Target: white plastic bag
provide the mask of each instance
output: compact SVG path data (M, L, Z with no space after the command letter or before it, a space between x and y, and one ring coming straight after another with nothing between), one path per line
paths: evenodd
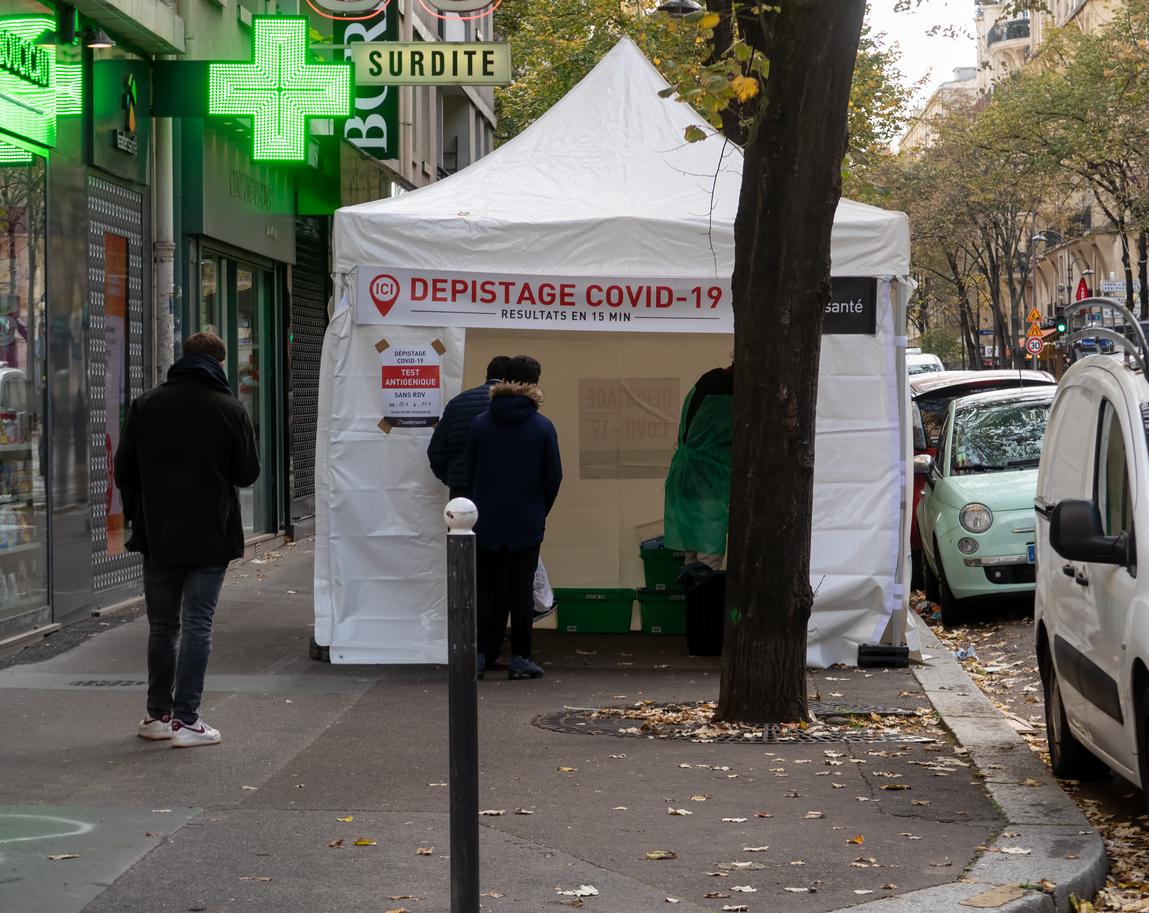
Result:
M555 601L554 593L545 567L540 557L535 574L533 587L535 619L548 615L553 610Z

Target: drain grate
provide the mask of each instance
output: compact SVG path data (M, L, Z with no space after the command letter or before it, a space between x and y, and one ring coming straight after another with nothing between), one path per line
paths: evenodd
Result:
M819 727L808 730L800 730L774 725L752 732L736 732L699 736L695 725L675 726L663 723L650 730L641 730L641 720L612 716L598 716L599 711L580 709L569 709L535 717L532 721L533 725L553 732L678 741L689 741L759 745L830 743L926 743L935 741L932 737L869 728Z
M919 711L915 709L890 707L879 705L841 703L836 702L809 701L808 705L810 712L817 717L850 716L867 716L874 714L881 716L916 716Z
M148 685L146 681L136 680L91 679L87 680L76 680L68 683L69 687L99 687L103 688L112 687L140 687Z

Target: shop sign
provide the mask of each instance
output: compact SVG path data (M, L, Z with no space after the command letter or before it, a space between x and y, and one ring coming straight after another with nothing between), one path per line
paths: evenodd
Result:
M359 85L383 84L400 85L505 85L511 81L511 65L510 46L506 43L448 42L425 42L399 43L361 44L354 48L353 57L356 68L356 80Z
M346 140L371 157L381 160L398 159L399 90L389 85L371 85L357 78L354 93L354 110L343 126L343 135ZM367 43L396 41L399 36L399 10L389 5L362 21L340 21L335 24L335 41L344 45L344 60L353 60L356 49Z
M365 267L358 268L356 322L360 324L391 324L403 326L443 326L512 329L556 329L652 332L734 332L729 280L683 277L597 277L478 273Z
M337 21L364 21L375 17L392 7L392 0L307 0L308 6L320 16ZM467 20L483 18L491 15L501 4L502 0L418 0L426 12L438 19L458 19Z
M830 301L826 305L823 326L823 335L876 335L877 299L877 282L876 278L854 277L833 277Z
M92 164L125 179L143 184L147 182L151 123L151 84L147 60L133 57L94 60L91 66L92 80Z
M381 385L383 393L383 417L379 423L380 429L387 433L396 428L427 428L437 424L441 414L442 398L441 358L446 348L437 340L427 346L414 346L408 345L392 346L384 339L376 345L381 364Z
M1084 276L1079 281L1076 289L1075 296L1075 301L1082 301L1092 296Z
M56 78L55 51L35 43L45 32L55 28L54 19L43 16L13 16L0 19L0 130L45 147L54 147L56 143Z
M208 66L208 114L214 116L249 118L253 124L253 161L307 161L308 122L315 118L347 118L352 112L352 66L344 62L309 62L309 20L302 16L252 16L252 58L250 63L227 62L213 63Z

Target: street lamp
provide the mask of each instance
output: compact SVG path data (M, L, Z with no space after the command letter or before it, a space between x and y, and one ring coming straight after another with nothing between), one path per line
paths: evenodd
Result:
M1064 291L1064 302L1060 305L1065 308L1072 301L1073 291L1073 267L1079 263L1085 266L1080 275L1087 280L1094 276L1094 271L1086 259L1078 255L1072 254L1066 245L1065 254L1065 284L1058 283L1059 298ZM1059 246L1068 244L1067 239L1060 233L1050 228L1042 232L1038 232L1031 237L1031 245L1040 241L1050 245Z

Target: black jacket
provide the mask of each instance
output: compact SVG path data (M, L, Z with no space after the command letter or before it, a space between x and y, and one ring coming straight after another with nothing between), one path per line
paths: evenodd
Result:
M490 388L496 381L488 380L485 384L466 390L452 398L447 404L430 440L427 453L432 472L445 485L452 488L467 488L466 465L466 453L468 437L475 418L486 411L490 404Z
M557 434L552 421L537 413L542 397L537 385L501 382L492 386L489 410L475 419L467 446L467 468L478 516L475 532L478 543L485 548L519 550L539 545L543 541L546 519L557 497L562 478L562 469Z
M167 382L132 401L115 460L115 481L123 495L126 518L133 523L128 549L141 552L158 565L221 566L243 554L245 541L236 486L251 486L259 476L260 467L252 423L244 406L233 395L217 362L203 355L182 358L170 370Z

